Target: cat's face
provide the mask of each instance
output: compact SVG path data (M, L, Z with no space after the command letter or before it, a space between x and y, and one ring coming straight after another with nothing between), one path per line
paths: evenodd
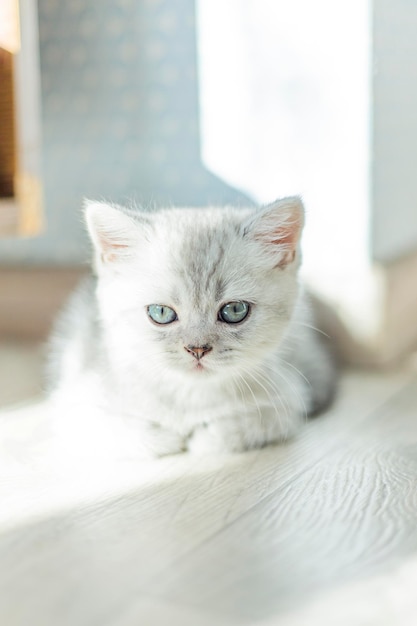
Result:
M127 212L105 205L91 204L86 208L90 233L96 248L99 279L98 294L101 312L113 355L128 367L157 372L161 375L178 374L202 380L206 377L224 377L253 369L254 364L276 348L288 327L297 293L297 266L296 250L303 219L302 204L296 197L278 202L257 213L252 210L222 209L174 209L148 214Z

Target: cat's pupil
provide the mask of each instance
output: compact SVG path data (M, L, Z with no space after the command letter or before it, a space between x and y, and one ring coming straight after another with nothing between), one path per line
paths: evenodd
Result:
M177 315L174 309L165 305L152 304L147 307L147 311L148 315L155 323L160 324L167 324L171 323L177 319Z
M228 303L221 308L219 312L219 319L224 322L232 324L241 322L246 318L249 312L250 308L248 303L241 301L237 301Z

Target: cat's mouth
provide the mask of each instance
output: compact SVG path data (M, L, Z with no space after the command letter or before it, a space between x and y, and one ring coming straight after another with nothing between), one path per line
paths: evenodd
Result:
M199 375L205 375L209 374L212 370L212 369L207 363L203 362L202 363L201 360L191 364L191 368L190 369L193 374L195 373Z

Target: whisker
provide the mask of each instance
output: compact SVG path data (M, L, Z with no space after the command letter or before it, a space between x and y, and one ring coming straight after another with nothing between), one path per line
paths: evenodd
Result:
M296 367L288 361L287 361L280 356L276 355L279 360L284 364L292 369L308 384L311 389L313 387L312 386L310 382L302 372ZM265 366L269 368L269 369L274 372L276 371L272 368L272 364L265 363Z
M241 399L243 403L244 404L245 404L245 400L243 390L240 384L238 377L236 377L236 379L234 374L232 377L237 386L239 391L240 391Z
M302 396L291 381L285 376L281 368L273 368L271 363L264 363L256 366L257 373L262 376L264 382L268 383L271 388L274 389L285 413L288 427L290 423L290 417L291 409L286 401L284 405L284 398L279 388L275 385L270 377L265 374L262 368L267 368L274 374L278 376L285 384L299 403L305 420L307 419L308 413ZM293 369L296 370L295 366Z
M267 383L274 392L275 392L277 400L279 401L284 413L286 420L287 424L289 423L291 410L289 404L285 400L282 394L282 390L278 388L269 376L267 376L265 372L262 372L260 368L257 368L257 373L261 376L265 383ZM276 412L278 412L278 409L275 403L273 403ZM279 420L281 425L282 423L281 418Z
M284 425L284 424L281 418L281 413L274 399L274 398L280 403L285 419L285 424L288 426L290 422L290 417L291 413L290 408L287 402L285 402L280 389L276 386L259 366L254 368L253 363L249 360L245 358L244 363L249 365L250 369L243 368L243 370L246 375L251 377L265 392L274 410L282 430ZM254 369L263 382L269 386L271 390L275 395L273 397L259 380L253 373Z
M323 330L316 327L312 325L302 322L300 322L296 320L295 319L292 323L297 325L305 327L315 331L321 334L327 338L330 339L330 336L325 332Z
M255 405L257 408L258 413L260 422L262 422L262 416L259 405L255 396L252 389L249 384L241 374L238 374L239 377L249 390L253 398Z
M294 395L299 401L303 410L304 416L304 420L306 421L308 417L308 413L306 408L305 403L300 393L299 394L293 385L292 385L284 375L282 371L276 372L288 386L293 393Z
M282 425L281 417L276 404L274 401L272 396L265 387L255 376L252 372L247 371L246 373L264 390L273 407L280 426ZM286 413L286 409L284 405L280 396L278 394L277 398L281 403L282 407ZM264 379L264 382L268 383L268 381ZM260 374L259 372L256 373Z

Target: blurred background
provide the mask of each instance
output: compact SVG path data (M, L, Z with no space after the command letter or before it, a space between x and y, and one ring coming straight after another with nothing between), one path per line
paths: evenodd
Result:
M407 361L417 347L417 1L405 0L0 0L0 561L0 621L3 626L22 624L161 624L301 623L282 612L292 603L304 624L416 624L416 496L416 362ZM337 402L328 415L310 423L299 439L282 446L228 458L176 456L145 465L139 459L100 459L100 441L114 431L96 431L94 419L73 435L42 395L43 350L54 316L89 265L90 251L80 210L85 197L139 205L262 204L294 192L303 196L307 213L303 244L303 277L314 294L324 326L352 371L343 373ZM310 605L315 596L329 602Z
M304 241L304 276L314 291L333 310L332 327L346 359L354 364L381 365L395 363L417 345L417 186L415 172L417 160L417 6L405 0L355 0L348 2L293 0L109 0L37 0L0 0L0 334L3 344L3 386L13 357L18 371L28 363L25 348L21 360L16 351L21 342L43 342L55 313L83 272L90 257L81 214L83 197L149 205L261 204L287 194L302 193L308 211Z

